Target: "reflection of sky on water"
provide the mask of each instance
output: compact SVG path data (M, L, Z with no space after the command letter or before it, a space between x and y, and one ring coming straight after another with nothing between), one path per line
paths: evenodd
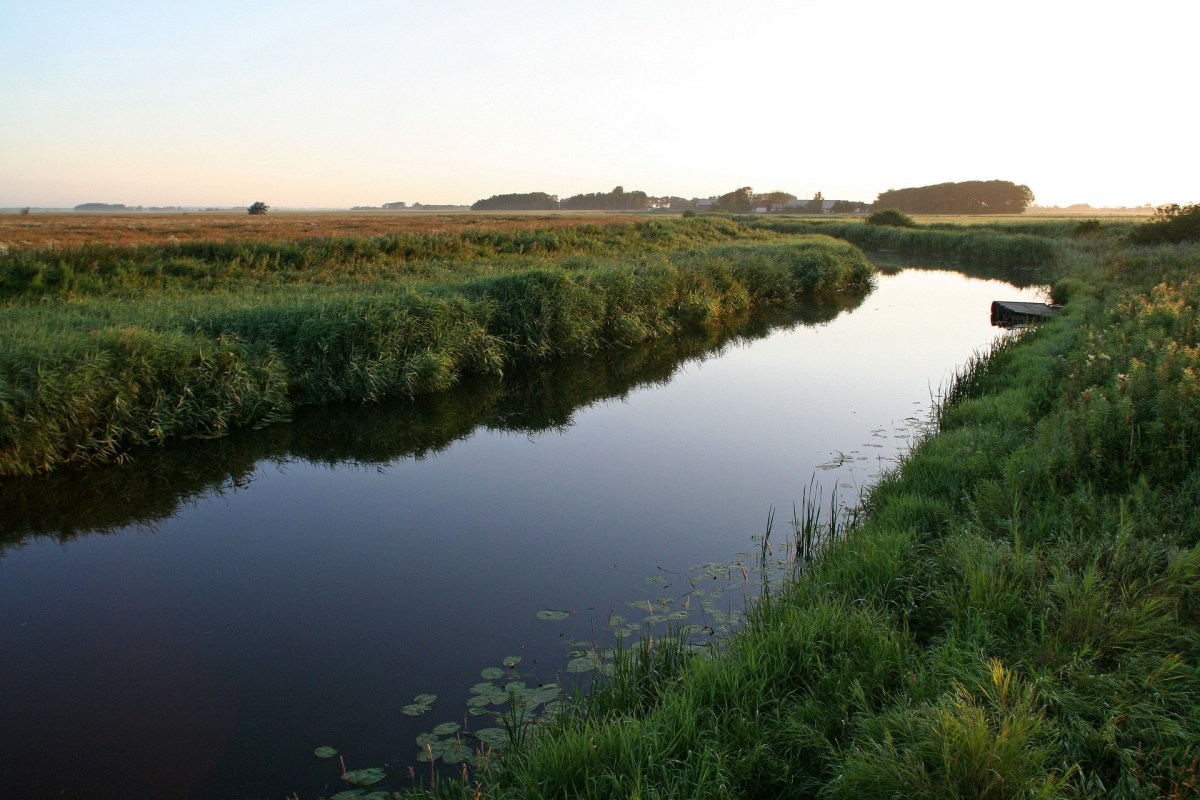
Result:
M467 690L483 668L518 653L547 679L561 668L563 635L586 639L614 607L661 591L641 580L651 574L729 558L762 531L770 507L785 521L815 473L826 494L838 483L845 501L895 458L956 366L998 334L987 322L993 299L1038 299L1035 292L947 273L912 270L879 279L879 287L859 309L821 327L786 330L683 367L667 385L643 387L579 410L565 430L533 434L477 431L439 453L377 467L329 466L308 462L260 463L244 488L198 499L153 529L70 540L31 539L0 558L0 704L7 716L0 749L0 795L125 791L126 797L308 794L336 784L336 771L309 755L319 744L338 747L352 769L409 758L414 734L462 716ZM423 691L441 696L426 719L405 718L398 710ZM537 622L535 612L548 607L580 612L564 623Z

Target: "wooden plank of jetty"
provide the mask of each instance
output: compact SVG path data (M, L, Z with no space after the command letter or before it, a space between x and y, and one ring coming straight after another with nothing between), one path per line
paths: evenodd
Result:
M1002 327L1017 327L1037 323L1057 312L1061 306L1054 304L1018 301L993 301L991 305L991 325Z

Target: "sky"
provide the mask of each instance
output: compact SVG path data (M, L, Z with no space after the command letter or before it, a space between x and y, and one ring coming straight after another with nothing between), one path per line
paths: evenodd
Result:
M70 207L82 202L193 206L348 207L398 201L463 204L496 194L539 191L565 196L622 187L656 196L712 197L741 187L870 202L882 191L951 181L1000 179L1028 185L1041 205L1129 206L1200 201L1199 112L1194 81L1200 2L1175 0L1138 5L1052 0L998 2L697 0L408 0L139 2L1 1L0 18L0 207Z

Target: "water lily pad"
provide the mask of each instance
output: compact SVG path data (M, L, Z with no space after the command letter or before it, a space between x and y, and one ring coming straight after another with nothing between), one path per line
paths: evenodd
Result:
M366 794L363 789L353 789L340 792L330 797L329 800L363 800Z
M482 677L488 680L497 680L505 676L505 671L497 667L489 667L481 670L481 677Z
M552 609L544 609L537 612L537 619L547 621L556 621L565 619L572 615L572 612Z
M368 768L349 772L341 776L343 780L361 786L371 785L379 782L387 776L382 768Z
M417 761L426 762L430 761L431 759L435 760L442 755L447 745L447 740L434 738L428 739L421 745L421 749L416 758Z
M528 702L532 704L537 705L550 702L558 698L561 691L559 686L555 684L545 684L526 691L525 696Z
M401 712L410 716L418 716L430 710L433 702L437 700L437 695L433 694L419 694L414 699L413 703L402 707Z
M446 736L457 732L461 727L457 722L447 722L438 725L433 728L432 733L438 736Z
M521 662L522 658L518 656L510 656L505 658L502 662L504 666L510 669L513 669Z
M317 757L325 759L338 755L338 750L328 746L323 746L315 749L314 753Z
M502 749L508 746L510 742L509 735L506 729L495 727L481 729L475 732L476 738L485 745L494 749Z
M567 671L573 673L582 673L591 671L600 667L602 663L598 656L594 653L590 652L583 656L571 659L567 664Z
M448 743L441 756L443 761L448 764L458 764L470 758L472 754L471 748L461 741L453 740Z

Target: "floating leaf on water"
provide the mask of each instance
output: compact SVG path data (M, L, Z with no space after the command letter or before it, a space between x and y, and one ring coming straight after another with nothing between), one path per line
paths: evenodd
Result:
M649 584L663 584L667 583L667 579L662 576L652 576L652 577L643 578L643 582Z
M525 683L520 681L514 681L504 685L503 691L507 694L517 694L525 689Z
M510 656L505 658L502 662L504 666L510 669L513 669L521 662L522 658L518 656Z
M368 768L349 772L342 775L342 779L348 782L362 786L376 784L387 776L382 768Z
M363 789L353 789L340 792L329 798L329 800L363 800L366 794Z
M684 620L689 617L689 613L685 611L678 611L670 614L665 618L669 621L675 621Z
M417 756L417 761L428 762L431 758L435 760L442 755L448 740L434 738L432 739L426 739Z
M602 663L595 653L589 653L583 656L571 659L567 665L567 671L573 673L582 673L591 671L600 667Z
M508 746L510 742L509 735L507 731L501 728L495 727L481 729L475 732L476 738L485 745L494 749L502 749Z
M337 755L338 751L334 748L327 746L317 747L313 752L316 757L326 759Z
M441 756L443 761L448 764L458 764L470 758L472 754L471 748L461 741L455 740L448 742Z
M496 680L502 678L506 673L501 669L497 667L489 667L481 670L481 677L482 677L488 680Z
M492 713L483 707L472 707L468 709L467 713L473 716L483 716Z
M493 690L496 687L491 682L486 681L480 682L472 686L468 691L472 694L478 694L487 693Z
M558 698L561 690L559 686L555 684L545 684L526 691L526 699L532 704L537 705L550 702Z
M457 722L447 722L438 725L433 728L432 733L437 736L446 736L457 732L461 727Z
M537 619L547 621L556 621L565 619L572 615L572 612L552 609L544 609L537 612Z
M418 716L427 712L430 710L430 706L421 704L411 704L402 707L401 712L406 715L413 716Z
M430 705L437 700L437 694L420 694L414 697L414 703L426 705Z

